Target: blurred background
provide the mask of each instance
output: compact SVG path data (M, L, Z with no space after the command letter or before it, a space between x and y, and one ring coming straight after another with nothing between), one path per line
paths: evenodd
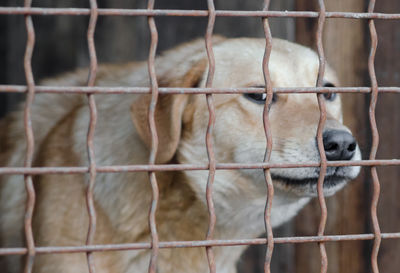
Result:
M88 66L89 60L86 39L88 16L63 16L33 16L36 33L36 41L33 59L33 70L36 81L78 67ZM337 70L343 86L370 86L367 68L370 40L367 20L343 19L327 19L323 34L325 52L329 63ZM99 62L124 62L132 60L144 60L148 57L149 35L146 17L99 16L95 37ZM370 208L372 188L369 168L363 168L361 175L341 192L327 199L328 219L326 234L330 235L371 233ZM26 36L24 18L20 15L0 15L0 84L25 84L23 64ZM379 86L400 86L400 20L375 20L379 39L375 67ZM400 143L397 138L400 133L400 96L395 94L380 94L376 111L380 140L377 159L392 159L400 157ZM346 241L326 243L329 262L328 272L337 273L341 272L362 273L372 272L370 264L372 241ZM400 167L377 167L381 186L378 215L382 232L400 232L400 182ZM316 243L302 244L275 244L272 272L308 273L320 271L319 247ZM158 52L178 44L204 35L207 22L206 17L155 17L159 35ZM357 137L365 160L369 155L371 136L368 116L369 94L350 94L343 96L346 123ZM316 19L270 18L272 36L290 40L315 48ZM317 200L313 200L295 219L274 231L275 237L316 235L320 218L320 210ZM230 37L264 37L261 18L228 17L216 17L215 33ZM400 240L386 238L382 243L379 256L379 266L382 273L397 273L400 266ZM254 273L263 272L265 246L249 247L238 265L240 273ZM318 11L317 0L271 0L270 10ZM368 0L326 0L325 4L328 11L363 12L367 10ZM263 0L215 0L216 9L231 10L262 10ZM155 9L186 9L203 10L207 9L206 1L192 0L157 0ZM146 8L146 0L97 0L99 8ZM33 0L33 7L88 7L88 1L76 0ZM24 96L13 94L0 94L0 116L13 109ZM378 0L374 11L386 13L400 13L400 0ZM2 0L0 6L23 6L23 0Z

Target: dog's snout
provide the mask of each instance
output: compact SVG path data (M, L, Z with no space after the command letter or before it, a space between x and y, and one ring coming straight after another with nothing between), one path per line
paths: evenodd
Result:
M326 156L327 160L333 161L342 160L350 160L354 156L356 149L357 144L355 139L349 132L342 130L326 130L323 134L323 142Z

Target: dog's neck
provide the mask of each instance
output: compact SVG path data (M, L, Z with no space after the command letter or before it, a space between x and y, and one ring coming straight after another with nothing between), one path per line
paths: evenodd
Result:
M235 176L235 171L217 171L215 178L213 190L213 199L217 221L214 232L213 239L253 239L265 232L264 214L266 199L266 190L255 191L244 186L242 190L250 189L253 193L258 192L257 196L253 195L249 196L237 190L241 188L240 181L236 180L231 176L229 181L232 183L237 182L234 187L225 186L223 190L217 187L222 184L217 179L227 179L231 175ZM181 200L176 204L180 203L190 205L186 209L180 212L180 229L179 240L204 240L207 232L209 220L208 215L208 210L205 195L206 188L205 186L208 176L208 171L191 171L187 172L178 172L172 180L167 189L164 188L165 193L163 197L172 200ZM276 227L289 220L308 202L310 198L299 198L293 194L286 193L279 189L275 189L275 195L273 201L271 224ZM236 262L247 246L236 246L234 247L217 247L213 248L216 261L217 271L222 273L235 272ZM198 183L202 183L204 187L195 189L193 186ZM163 214L163 209L160 207L159 213ZM171 204L175 203L165 200L166 203ZM175 210L172 206L169 210ZM190 233L181 234L186 231ZM161 184L167 181L160 181ZM159 221L158 225L163 225Z
M264 214L267 196L266 185L261 189L256 190L250 188L256 186L246 184L235 171L217 171L215 178L213 190L213 201L217 218L216 229L216 238L220 239L245 238L251 239L256 237L265 232ZM271 223L272 227L276 227L284 223L294 217L297 213L311 198L305 197L300 198L294 194L275 188L271 219ZM183 173L184 180L193 190L196 194L196 196L203 204L204 209L207 211L206 190L205 184L208 177L208 171L192 171ZM223 183L217 180L230 181L231 184ZM204 187L193 187L193 185L198 185L203 183Z

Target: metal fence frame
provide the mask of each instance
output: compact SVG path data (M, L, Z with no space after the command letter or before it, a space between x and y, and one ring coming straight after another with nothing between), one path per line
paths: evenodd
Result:
M377 35L374 24L374 20L400 19L400 14L374 13L375 0L370 0L367 13L339 12L326 12L323 0L319 0L319 11L268 11L270 0L265 0L263 11L237 11L215 10L213 0L207 0L209 10L154 10L154 0L149 0L147 9L98 9L96 0L90 0L90 9L80 8L31 8L31 0L25 0L24 7L0 7L0 15L25 15L27 41L24 62L24 68L27 85L0 85L0 92L24 93L27 95L24 110L24 117L27 146L24 167L0 167L0 174L13 174L24 175L27 194L25 221L26 248L0 248L0 255L26 255L25 272L31 272L35 255L50 253L69 253L86 252L89 272L96 272L92 256L92 252L122 250L151 249L151 258L149 268L150 273L156 273L157 255L159 248L206 247L210 272L216 272L213 247L223 246L267 244L264 271L269 272L274 243L297 243L318 242L321 256L321 272L327 272L328 260L324 242L358 240L374 240L371 259L371 265L374 273L379 273L377 258L381 239L400 238L400 233L381 233L377 217L377 203L379 198L380 186L376 170L376 166L400 165L400 160L375 160L379 139L375 118L375 110L378 94L383 92L400 93L400 87L378 87L374 67L374 61L377 44ZM30 109L36 93L72 93L87 94L90 111L90 120L87 138L87 146L89 167L32 167L34 140ZM149 223L151 234L151 242L101 245L93 245L93 238L96 227L96 213L93 200L93 189L97 173L118 172L140 172L148 172L153 192L152 203L149 213ZM152 142L149 161L147 165L113 166L96 166L93 141L97 118L95 94L150 93L152 97L149 107L148 120L152 137ZM87 206L90 221L86 244L81 246L39 247L35 246L32 228L32 215L35 203L35 192L32 180L33 175L56 174L89 173L89 183L87 189ZM46 86L35 86L31 63L35 39L35 32L31 15L59 15L90 16L87 37L90 60L90 69L87 86L70 87ZM94 33L98 16L147 16L151 35L151 42L148 60L148 65L151 87L95 87L97 60L94 39ZM212 190L215 171L221 169L263 169L268 190L265 213L266 239L217 240L213 239L214 226L216 221L212 195ZM208 17L208 24L205 37L205 43L209 64L209 70L205 88L159 88L155 72L155 59L158 35L153 16L197 16ZM263 116L267 145L264 162L255 164L217 163L214 156L211 134L215 119L212 93L267 93ZM221 16L240 17L260 17L263 23L266 41L263 65L265 88L212 88L215 66L211 39L216 18ZM210 218L208 231L204 240L200 241L159 242L155 220L158 198L158 189L155 171L209 170L209 174L206 192L207 203ZM155 164L155 157L158 147L158 140L154 118L155 107L159 94L174 94L180 93L205 94L209 112L209 120L206 136L208 164ZM270 163L270 156L272 149L272 135L269 129L268 106L271 102L273 93L316 93L320 111L320 119L317 132L317 140L321 162L309 162L292 164L284 163ZM319 61L319 68L316 87L304 88L272 88L268 67L272 39L268 22L268 17L301 17L318 19L316 36ZM320 167L320 174L318 182L318 196L321 209L321 217L317 236L274 238L270 221L273 192L273 186L270 173L270 168L295 168L297 167ZM373 183L373 194L371 208L371 217L373 225L373 234L338 235L328 236L324 235L327 214L327 210L323 192L323 181L328 166L370 166ZM368 66L371 87L353 87L341 88L321 87L325 68L325 60L322 37L325 18L362 19L368 20L371 44ZM322 132L326 118L326 109L322 95L329 92L346 93L370 93L369 119L372 131L372 144L369 160L328 162L325 155L322 136Z

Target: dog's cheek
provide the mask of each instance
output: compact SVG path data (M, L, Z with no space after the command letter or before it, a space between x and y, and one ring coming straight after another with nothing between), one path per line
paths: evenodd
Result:
M234 148L234 163L259 163L263 162L266 146L265 141L258 141L260 142L252 141L247 142L243 143ZM262 187L265 187L265 182L264 173L262 169L240 169L239 172L243 175L248 178L250 183L258 185L262 185Z
M237 163L258 163L263 162L265 152L266 148L266 141L247 140L246 142L243 142L238 145L234 148L234 161Z
M266 142L262 122L262 109L257 109L261 107L252 108L248 101L240 97L236 96L228 100L229 96L226 97L224 103L217 108L217 119L214 134L215 146L217 151L218 161L223 162L249 163L262 162L266 147Z

